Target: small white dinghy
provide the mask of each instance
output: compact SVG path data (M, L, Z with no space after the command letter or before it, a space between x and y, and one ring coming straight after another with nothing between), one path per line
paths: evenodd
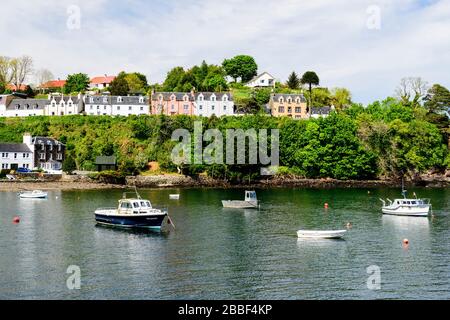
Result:
M49 193L39 190L36 190L32 191L28 191L19 193L19 197L23 199L42 199L47 198L48 194Z
M327 231L312 231L300 230L297 232L298 238L313 239L338 239L343 238L347 231L348 230Z
M180 199L180 195L178 194L171 194L170 196L169 194L169 199L172 200L178 200Z
M243 209L257 209L259 205L259 201L257 199L256 192L254 191L246 191L245 194L245 199L244 201L236 200L224 200L223 199L222 204L224 208Z

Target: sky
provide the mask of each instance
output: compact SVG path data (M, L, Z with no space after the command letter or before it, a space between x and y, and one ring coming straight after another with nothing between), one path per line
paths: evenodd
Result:
M450 88L450 0L313 0L53 0L0 0L0 55L11 56L31 55L35 69L47 68L58 78L65 79L68 74L82 72L91 76L114 75L121 71L145 73L151 83L163 81L168 71L175 66L191 67L204 61L220 65L224 59L245 53L254 57L261 72L266 71L284 83L292 70L300 74L311 69L318 73L323 87L347 87L352 92L354 101L366 104L392 95L401 78L409 76L420 76L430 84L439 83Z

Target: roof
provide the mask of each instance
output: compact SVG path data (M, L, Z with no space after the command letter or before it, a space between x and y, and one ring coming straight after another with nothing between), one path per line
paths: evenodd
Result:
M19 89L16 88L18 87L14 84L8 84L7 86L6 84L6 89L13 91L25 91L27 87L27 85L21 84L19 87Z
M0 143L0 152L9 152L26 153L30 153L32 152L26 144L20 143Z
M99 95L91 96L87 95L85 99L85 104L89 105L93 104L106 105L104 104L111 105L147 105L149 101L148 96L111 96ZM91 102L91 98L94 100Z
M197 101L200 95L202 95L206 101L211 99L211 96L215 95L217 100L223 100L221 99L225 96L227 96L229 100L232 100L233 98L231 93L223 92L197 92L199 93L195 93L195 98Z
M93 84L109 84L117 77L113 76L102 76L98 77L95 77L90 80L90 83Z
M328 106L324 107L312 107L311 110L311 114L326 115L328 115L331 111L332 108Z
M63 103L67 103L71 100L73 104L78 104L80 100L78 97L79 96L72 96L68 95L70 96L55 96L50 100L53 100L54 99L57 104L60 104L62 100L63 101L65 102Z
M40 85L40 88L61 88L65 86L66 80L52 80Z
M114 156L97 156L95 164L98 165L116 165L116 157Z
M55 139L47 137L43 137L37 136L32 138L32 144L35 145L45 144L48 145L64 145L64 144Z
M152 94L152 101L158 101L160 96L162 96L164 101L170 101L172 96L174 95L176 99L176 101L184 101L184 97L188 95L189 101L194 101L194 97L191 93L187 92L154 92L156 93Z
M44 109L49 100L45 99L12 99L7 106L7 109L10 110L40 110Z
M247 83L249 83L255 81L259 78L266 74L272 78L275 79L275 77L274 77L270 74L268 72L264 72L256 76Z
M270 99L277 100L281 98L287 99L290 98L295 101L295 99L300 98L301 102L306 102L306 99L303 94L272 94Z

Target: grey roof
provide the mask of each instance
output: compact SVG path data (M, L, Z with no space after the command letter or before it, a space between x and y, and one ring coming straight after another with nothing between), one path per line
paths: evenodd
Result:
M311 114L326 115L328 115L331 111L331 107L327 106L328 107L312 107L311 110Z
M86 96L85 100L85 104L91 105L92 104L106 105L104 104L112 105L147 105L149 101L149 100L148 96ZM140 102L140 98L143 98L143 102ZM120 97L122 101L118 101ZM93 102L91 102L91 97L93 100Z
M44 109L48 102L48 100L46 99L15 99L11 100L7 107L8 110L29 110L27 109L34 110L40 110Z
M198 100L199 96L203 94L204 100L210 100L212 95L215 95L217 100L222 100L224 96L227 96L229 101L233 101L233 97L231 93L223 92L197 92L199 93L195 93L195 100Z
M62 99L66 104L71 99L74 104L78 104L81 99L78 98L78 96L54 96L50 101L54 98L55 102L58 104L60 104Z
M303 94L272 94L271 97L273 100L277 100L280 98L284 98L285 100L289 98L291 98L295 101L298 98L300 98L301 102L306 102L306 99Z
M64 145L64 144L55 139L47 137L43 137L37 136L32 138L32 144L35 145L39 145L43 144L48 145Z
M174 95L176 99L176 101L184 101L184 97L187 95L189 99L189 101L194 101L194 98L192 94L187 92L154 92L156 93L152 94L152 101L158 101L160 96L162 96L164 101L170 101L172 96Z
M32 152L26 144L20 143L0 143L0 152L9 152L26 153L30 153Z
M95 164L98 165L116 165L116 157L114 156L100 156L96 158L96 160Z

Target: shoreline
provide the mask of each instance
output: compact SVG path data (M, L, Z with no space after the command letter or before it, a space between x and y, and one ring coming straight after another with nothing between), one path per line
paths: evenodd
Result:
M396 188L401 187L401 182L394 180L354 180L314 179L286 178L276 178L264 180L248 184L231 184L222 180L215 180L207 177L201 176L195 178L178 175L160 175L156 176L147 176L127 177L126 184L121 185L98 182L82 177L64 177L60 180L46 181L41 180L31 181L0 181L0 192L17 192L29 190L60 191L99 190L128 189L136 187L142 189L149 189L200 188L209 189L213 188L232 189L249 189L253 188L257 189L272 188L303 188L322 189L345 188ZM443 179L424 179L416 181L410 181L406 182L406 187L417 187L444 188L450 186L450 179L447 177Z

